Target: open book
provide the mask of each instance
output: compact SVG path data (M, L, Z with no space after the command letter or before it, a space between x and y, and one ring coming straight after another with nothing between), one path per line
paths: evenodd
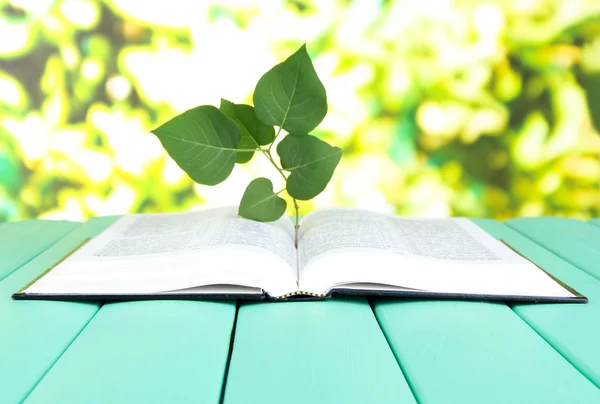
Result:
M190 298L286 299L331 297L332 293L347 294L515 301L587 301L584 297L561 283L465 218L443 219L412 219L348 208L321 209L306 216L301 220L298 249L294 245L293 222L286 216L273 223L260 223L239 217L235 206L182 213L129 215L123 217L83 245L13 297L18 298L67 299L74 300Z

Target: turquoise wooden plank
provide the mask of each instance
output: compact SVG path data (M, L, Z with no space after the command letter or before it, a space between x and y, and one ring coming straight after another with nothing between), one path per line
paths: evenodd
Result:
M380 300L375 303L375 312L382 328L419 402L440 403L452 402L471 403L497 403L516 402L539 403L589 402L600 401L600 390L557 352L505 304L456 301L392 301ZM497 237L490 224L503 225L492 221L475 221L482 227Z
M11 295L58 261L85 239L93 236L101 231L115 219L113 217L93 220L76 228L55 244L0 282L0 317L1 321L0 340L0 402L7 404L21 402L30 391L79 333L96 312L99 306L91 303L81 303L38 301L13 301ZM31 236L32 243L37 237Z
M66 234L74 229L79 224L62 221L46 221L31 220L19 222L10 222L2 223L0 227L0 281L27 262L49 247Z
M425 403L531 403L600 402L600 391L546 343L523 321L504 304L457 301L420 301L406 302L380 301L375 304L375 312L418 401Z
M554 217L546 217L542 218L523 218L508 220L505 224L552 251L557 255L594 277L600 279L600 232L600 228L585 222L574 219Z
M250 403L406 403L415 402L411 392L373 315L371 308L365 300L339 300L316 302L261 303L242 305L239 310L233 350L224 398L225 404Z
M219 403L236 310L235 302L161 301L134 302L105 304L79 336L38 385L27 399L25 403L181 403Z
M590 224L591 222L592 224L600 226L600 218L596 218L598 219L594 219L590 220Z
M579 244L574 244L569 241L570 234L583 234L592 237L593 233L586 232L589 225L581 226L582 222L570 221L574 229L568 230L569 222L561 221L560 230L553 232L549 230L547 235L541 236L535 228L539 224L547 230L547 220L509 220L508 225L518 227L523 233L536 234L536 240L552 237L556 234L563 234L564 244L550 242L545 244L552 244L552 251L541 246L525 236L508 227L495 222L480 225L497 237L504 239L541 267L588 297L590 303L583 305L560 304L556 305L516 305L512 308L520 316L558 351L600 388L600 348L598 344L600 340L600 281L580 269L592 272L598 264L595 253L589 254L590 251L594 251L594 243L598 243L600 238L587 238L578 236ZM578 262L579 269L558 256Z

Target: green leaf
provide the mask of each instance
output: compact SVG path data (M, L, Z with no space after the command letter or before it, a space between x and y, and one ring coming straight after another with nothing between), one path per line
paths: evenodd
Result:
M289 132L302 133L307 133L314 129L325 117L327 110L327 102L325 89L318 77L306 50L306 46L304 44L299 50L283 62L277 65L260 78L255 90L253 100L258 118L264 123L270 125L277 125Z
M300 137L287 135L277 146L277 152L281 160L281 165L284 170L291 171L287 179L287 193L294 198L301 200L307 200L314 197L324 190L332 176L334 171L342 156L342 151L340 148L331 146L325 142L313 136L309 135Z
M215 185L225 180L233 169L240 140L240 132L237 124L229 119L213 106L203 105L189 110L175 117L151 132L157 136L168 153L179 166L196 182L206 185Z
M268 178L257 178L250 183L244 193L239 208L239 215L245 218L265 222L275 221L283 215L286 209L286 201L273 192L273 183Z
M600 72L595 72L593 73L583 73L581 79L581 83L585 90L589 111L591 120L594 127L597 132L600 132Z
M225 99L221 99L220 108L221 112L229 118L236 122L239 126L241 137L238 149L256 149L260 146L269 144L273 142L275 136L275 132L272 126L266 125L259 121L252 106L241 104L235 104ZM238 151L236 158L236 163L246 163L251 159L254 153L253 151Z

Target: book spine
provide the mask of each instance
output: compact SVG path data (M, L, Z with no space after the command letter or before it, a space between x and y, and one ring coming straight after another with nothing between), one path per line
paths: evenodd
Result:
M289 293L284 295L272 297L272 299L276 300L285 299L289 299L295 297L307 297L318 298L322 299L328 297L328 294L324 293L325 294L318 294L310 292L304 291L294 291L296 292Z

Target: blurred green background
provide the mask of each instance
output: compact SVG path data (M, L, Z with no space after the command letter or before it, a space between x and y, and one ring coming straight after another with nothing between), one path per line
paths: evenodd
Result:
M93 216L140 212L182 211L201 205L236 205L250 179L265 173L276 181L277 173L258 155L247 165L239 165L227 181L214 187L195 185L169 158L149 131L174 115L199 104L219 104L220 96L235 102L251 103L253 88L262 74L305 43L328 93L329 112L315 134L344 149L343 158L328 188L313 201L302 203L302 214L321 206L344 205L414 216L482 216L502 219L517 216L560 215L582 218L600 215L600 137L594 129L588 103L600 97L595 72L600 69L600 2L596 0L536 0L474 1L430 0L294 1L216 0L212 1L74 0L0 0L0 220L19 220L35 217L80 220Z

